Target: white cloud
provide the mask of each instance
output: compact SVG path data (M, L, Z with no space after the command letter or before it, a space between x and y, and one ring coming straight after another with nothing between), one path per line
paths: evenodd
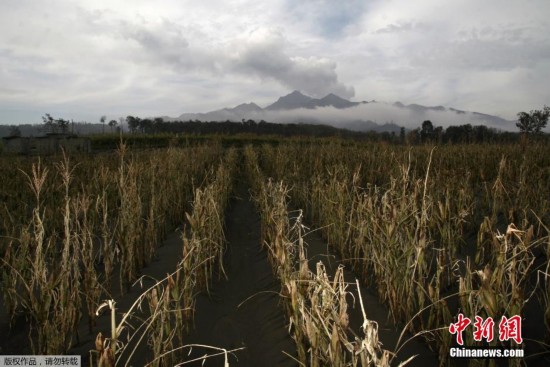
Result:
M550 6L546 0L500 0L448 2L425 0L414 2L403 0L346 1L310 0L296 3L286 0L263 2L247 0L197 2L189 0L136 1L108 0L87 1L52 0L46 5L38 0L5 0L0 3L0 124L17 121L15 113L3 114L6 110L59 111L88 111L82 117L95 114L174 115L184 112L205 111L249 101L267 103L294 89L319 97L331 92L342 96L429 105L444 105L494 114L512 119L518 111L538 108L550 103L548 68L550 64L550 26L546 19ZM27 111L21 121L28 121Z
M245 73L253 73L262 78L269 78L277 81L292 90L301 90L313 96L322 97L331 92L346 98L354 97L354 89L345 85L339 81L336 71L336 63L329 59L312 56L306 57L289 55L287 51L287 41L281 32L275 29L266 29L262 28L251 32L249 36L241 41L234 59L235 69Z

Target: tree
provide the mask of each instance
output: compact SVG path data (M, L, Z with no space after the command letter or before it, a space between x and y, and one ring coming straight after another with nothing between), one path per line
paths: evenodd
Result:
M550 107L546 106L541 110L531 110L530 113L520 112L517 114L518 118L516 125L519 129L521 133L526 134L536 134L540 133L542 129L546 127L550 114Z
M245 121L244 117L242 120L243 125L248 127L252 127L257 125L256 124L255 120L249 119Z
M68 120L60 119L54 119L50 114L46 113L42 118L44 123L44 128L47 132L52 133L66 133L68 132L69 122Z
M417 144L419 140L421 135L420 133L420 129L418 128L413 130L412 130L407 133L406 140L407 144L412 145Z
M45 116L42 116L42 119L44 123L44 129L48 132L52 133L56 133L56 127L54 121L54 119L50 114L46 113Z
M21 137L22 135L20 128L18 126L12 125L9 129L9 136L12 137Z
M442 142L443 131L443 127L442 126L438 126L434 128L433 135L433 139L438 143L436 144L441 144Z
M152 133L153 124L153 120L146 118L145 119L139 120L138 129L143 133Z
M140 121L139 117L136 117L129 115L126 119L127 124L130 131L130 132L135 133L140 125Z
M406 132L404 127L400 127L400 139L401 143L405 143L406 136Z
M105 127L106 117L104 114L102 117L101 115L100 121L103 125L103 135L105 132Z
M157 117L153 119L153 124L155 127L156 128L160 127L164 123L164 119L161 117Z
M422 123L422 127L420 132L421 142L424 143L429 142L427 141L432 141L434 136L434 127L431 121L430 120L426 120Z
M119 126L117 128L117 132L123 132L123 128L125 121L126 123L126 118L122 117L119 117Z
M113 128L118 124L116 120L113 119L109 121L108 125L111 129L111 133L113 132Z
M492 134L490 130L487 126L482 125L478 125L473 127L473 135L476 143L484 143L488 141L489 141L491 134Z

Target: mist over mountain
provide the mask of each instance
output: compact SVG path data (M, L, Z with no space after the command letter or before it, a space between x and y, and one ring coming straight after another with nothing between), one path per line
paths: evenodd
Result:
M238 121L251 119L258 121L262 120L279 123L305 123L326 124L340 128L345 128L356 131L381 131L398 132L401 126L407 129L414 129L420 126L424 120L431 120L434 126L441 126L445 128L451 125L461 125L465 124L482 125L504 131L516 131L515 121L509 121L496 116L475 112L470 112L442 106L436 106L432 107L413 104L406 105L400 102L390 103L371 101L354 102L340 97L332 93L320 99L310 97L298 91L294 91L289 94L281 97L273 103L263 108L254 103L244 103L232 108L226 108L204 113L185 113L176 118L164 117L165 121L185 120L218 121Z

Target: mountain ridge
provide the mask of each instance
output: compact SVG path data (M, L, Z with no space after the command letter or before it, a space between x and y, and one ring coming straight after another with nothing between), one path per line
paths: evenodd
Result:
M367 102L353 102L340 97L333 93L330 93L321 99L313 98L303 94L299 91L295 90L289 94L281 97L274 103L264 108L267 110L285 110L301 108L312 109L319 107L334 107L338 109L342 109L352 107Z
M437 119L444 117L448 120L447 125L459 125L469 123L473 125L483 125L500 130L506 130L511 131L515 129L515 121L509 121L497 116L476 112L470 112L443 106L423 106L415 103L407 105L400 102L391 104L373 101L369 102L356 102L345 99L333 93L328 94L322 98L315 98L308 96L297 90L280 97L274 102L263 108L253 102L243 103L231 108L224 108L204 113L185 113L175 118L163 117L166 121L187 120L220 121L262 120L287 123L318 123L360 131L379 131L398 132L402 125L409 129L419 127L424 120L432 120L435 126L442 123ZM380 110L384 111L380 119Z

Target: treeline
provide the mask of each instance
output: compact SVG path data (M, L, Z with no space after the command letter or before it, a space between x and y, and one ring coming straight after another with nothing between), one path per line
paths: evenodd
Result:
M161 118L149 119L140 119L139 117L129 116L126 119L127 126L130 133L158 134L159 133L178 133L208 135L215 134L233 134L252 133L262 135L299 136L305 136L328 137L332 136L353 137L363 137L367 133L337 128L329 125L313 124L301 124L291 123L287 124L267 122L263 120L259 122L252 120L243 120L240 122L229 121L221 122L214 121L206 122L198 120L184 121L165 121Z
M434 127L430 120L425 120L420 127L408 132L405 137L403 130L401 132L401 139L410 144L425 143L450 144L491 143L514 143L520 140L521 134L514 132L505 132L490 128L484 125L477 125L465 124L456 126L452 125L445 129L440 126ZM547 139L541 133L540 138Z
M191 121L165 121L161 118L149 119L142 119L129 115L126 119L128 128L131 133L153 134L160 133L179 133L203 135L220 134L238 134L249 133L261 135L298 136L331 137L335 136L401 144L422 144L426 143L443 144L496 143L512 143L520 141L521 133L500 131L483 125L475 125L467 124L449 127L445 129L440 126L434 127L432 122L428 120L423 122L419 128L412 130L401 129L400 133L367 131L363 132L337 128L329 125L292 123L287 124L262 121L258 122L249 119L238 122L227 121L223 122L205 122L197 120ZM544 140L548 139L548 134L539 134L538 139Z
M143 135L169 136L178 135L210 136L215 135L238 135L247 134L276 137L291 137L295 136L310 137L338 137L361 140L384 142L395 144L470 144L497 143L515 143L521 140L522 132L504 132L481 125L466 124L448 127L434 126L432 122L428 120L423 122L418 128L411 130L403 128L396 132L357 131L339 128L329 125L301 123L275 123L263 121L244 120L240 122L228 121L223 122L211 121L207 122L198 120L184 121L165 121L161 118L152 119L127 116L118 124L106 127L100 124L80 123L71 123L69 132L82 135L98 134L107 136L109 132L117 136L121 133L129 133L135 137ZM0 136L37 136L49 131L44 125L5 125L0 127ZM549 134L539 133L529 133L532 140L545 141L550 139Z

